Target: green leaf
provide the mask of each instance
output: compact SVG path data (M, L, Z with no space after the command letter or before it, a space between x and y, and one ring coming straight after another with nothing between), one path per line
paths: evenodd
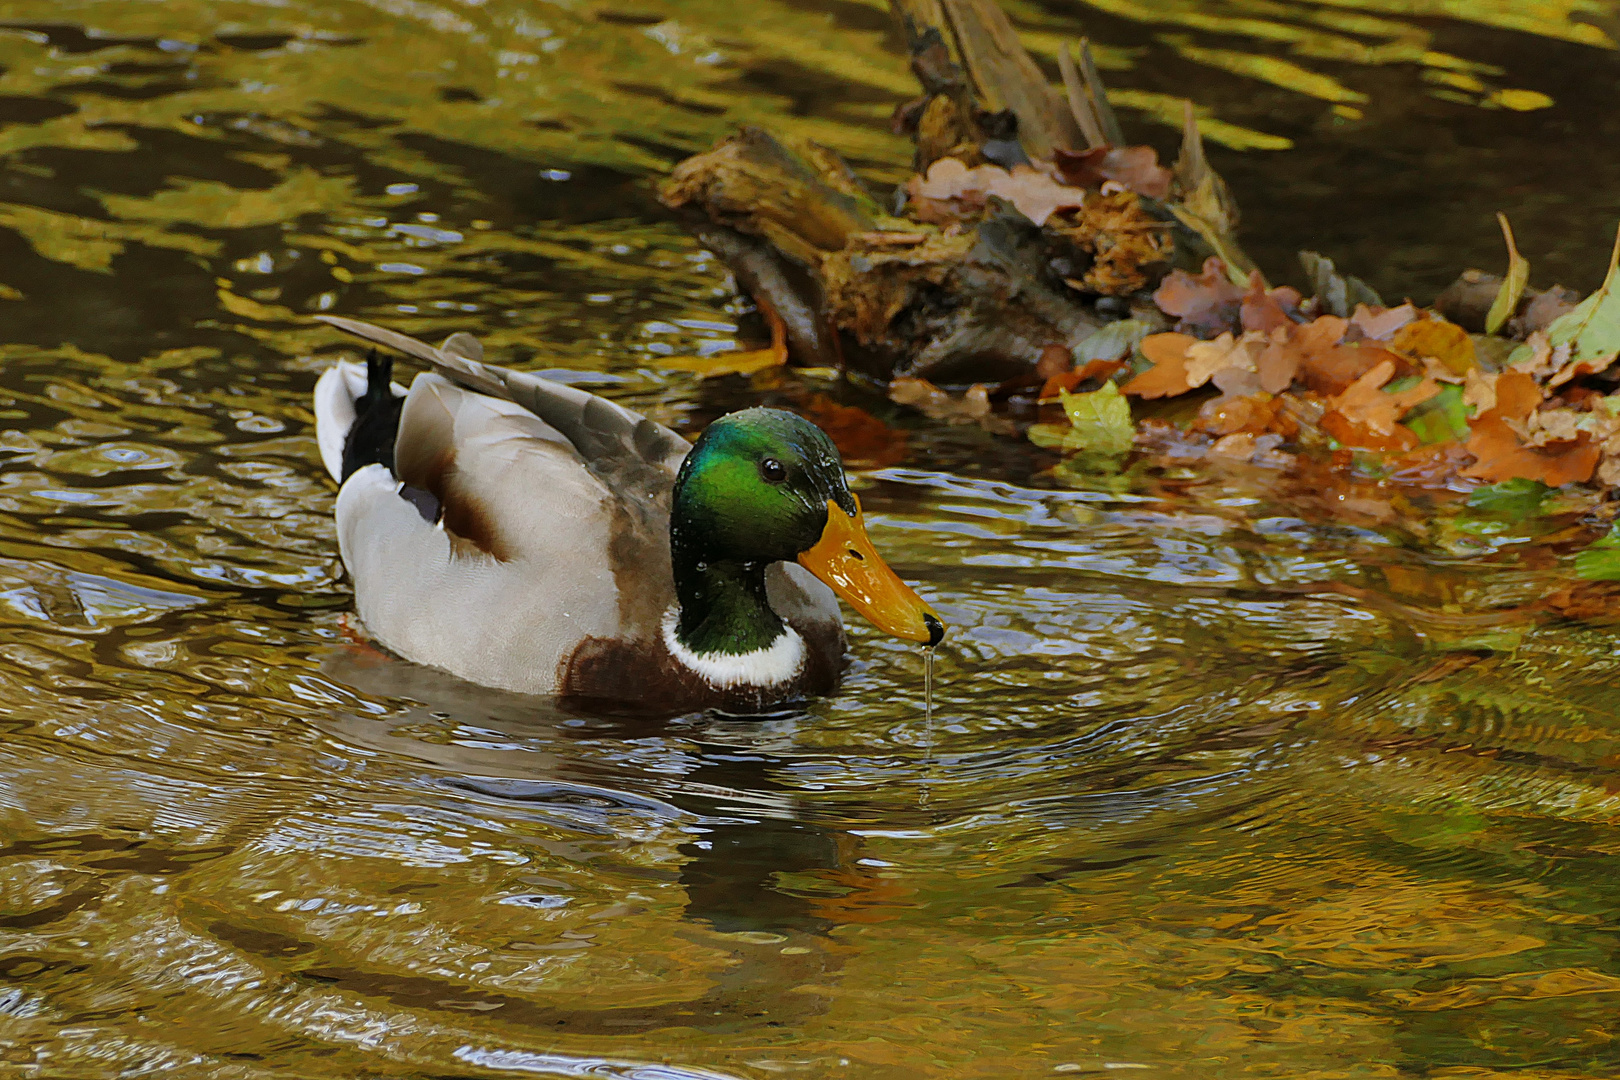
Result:
M1061 393L1062 404L1071 426L1063 444L1065 449L1084 449L1103 452L1122 452L1130 448L1134 439L1135 429L1128 400L1120 394L1116 385L1106 381L1097 392L1079 394Z
M1071 350L1074 364L1077 368L1092 360L1117 360L1130 355L1144 338L1154 331L1153 327L1143 320L1126 319L1107 324L1086 338Z
M1466 440L1470 434L1468 419L1469 406L1465 405L1463 387L1447 383L1438 394L1414 408L1406 417L1404 424L1415 433L1424 445L1456 440Z
M1509 254L1509 269L1486 317L1485 327L1487 334L1496 334L1515 311L1528 282L1530 264L1517 250L1512 232L1506 216L1499 212L1497 217L1502 230Z
M1542 504L1551 489L1540 481L1521 478L1517 478L1477 489L1469 495L1468 503L1469 507L1510 518L1516 521L1539 514Z
M1588 580L1620 580L1620 526L1614 526L1611 531L1576 556L1575 569L1578 576Z
M1037 446L1048 449L1063 449L1072 428L1066 424L1037 423L1030 426L1026 432L1028 439Z
M1617 278L1617 267L1620 263L1620 236L1618 234L1605 280L1600 288L1572 310L1550 323L1546 332L1551 346L1571 345L1570 363L1594 361L1601 365L1620 352L1620 282Z

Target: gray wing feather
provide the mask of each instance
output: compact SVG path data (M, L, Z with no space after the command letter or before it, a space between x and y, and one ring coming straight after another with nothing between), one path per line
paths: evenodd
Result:
M660 490L691 447L680 435L632 410L578 388L482 362L483 347L471 334L455 332L438 349L418 339L355 319L320 314L315 318L353 335L424 361L445 377L472 390L509 400L532 412L569 440L592 472L616 490Z

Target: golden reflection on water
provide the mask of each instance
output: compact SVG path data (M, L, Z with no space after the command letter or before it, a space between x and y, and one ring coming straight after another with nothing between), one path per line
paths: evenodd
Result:
M729 4L11 3L0 43L0 827L0 1059L20 1076L592 1076L647 1080L780 1076L1033 1077L1102 1070L1195 1076L1570 1076L1614 1073L1617 654L1612 613L1561 622L1532 603L1567 583L1581 506L1518 522L1439 498L1423 528L1400 528L1390 495L1371 483L1348 510L1281 501L1264 470L1074 469L1052 476L1037 451L964 431L913 431L905 464L857 478L878 542L951 625L925 719L923 657L858 627L844 691L799 713L757 720L593 716L458 683L356 643L329 519L333 494L310 436L309 390L339 344L307 315L338 310L428 336L475 330L500 362L556 370L688 430L745 401L803 402L825 382L702 384L657 370L657 358L749 345L760 331L719 265L651 202L646 176L744 120L818 137L891 179L910 158L885 116L911 88L882 8L849 2ZM1099 0L1084 11L1013 5L1040 50L1086 27L1125 104L1154 114L1194 92L1231 144L1278 147L1353 109L1442 107L1449 123L1536 76L1498 53L1557 46L1573 68L1601 38L1596 5L1126 4ZM1233 82L1164 83L1167 57ZM1276 128L1243 100L1275 91ZM841 398L883 412L882 400L845 386Z

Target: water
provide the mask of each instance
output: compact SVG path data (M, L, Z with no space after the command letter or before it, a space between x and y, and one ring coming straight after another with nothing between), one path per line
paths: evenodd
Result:
M656 369L657 357L763 344L764 329L716 264L655 206L648 176L745 119L817 136L890 180L910 155L884 125L910 86L882 9L844 0L723 4L41 2L6 4L0 44L0 327L0 1062L15 1076L378 1077L1036 1077L1098 1071L1184 1076L1613 1076L1620 732L1615 593L1573 590L1569 556L1593 535L1574 497L1524 521L1468 509L1456 496L1243 467L1070 462L974 431L932 428L861 390L807 377L704 383ZM474 330L498 363L560 370L687 432L738 404L859 404L908 430L904 457L855 474L875 541L951 628L934 658L853 624L852 665L839 695L772 719L590 715L474 687L387 658L353 632L308 407L314 376L343 347L314 312L352 314L434 339ZM1248 212L1249 245L1278 279L1294 247L1314 243L1388 292L1426 298L1462 265L1500 262L1494 210L1507 209L1541 282L1593 283L1614 215L1613 65L1598 4L1436 5L1183 4L1142 7L1016 6L1032 41L1086 27L1122 91L1192 94L1229 125L1293 142L1290 151L1213 150ZM1555 104L1527 113L1480 104L1513 88L1546 93ZM1418 61L1352 55L1344 40L1417 50ZM1126 110L1129 129L1167 145L1170 131ZM1367 100L1328 101L1321 74Z

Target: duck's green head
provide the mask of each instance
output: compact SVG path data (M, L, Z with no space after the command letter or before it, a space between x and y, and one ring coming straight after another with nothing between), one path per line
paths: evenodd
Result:
M936 645L945 632L936 614L883 562L868 538L858 500L850 493L837 449L823 430L793 413L770 408L753 408L726 415L709 426L685 460L676 482L671 522L671 539L679 589L685 593L681 576L694 568L717 564L762 565L778 561L797 561L832 588L880 630L907 639Z

